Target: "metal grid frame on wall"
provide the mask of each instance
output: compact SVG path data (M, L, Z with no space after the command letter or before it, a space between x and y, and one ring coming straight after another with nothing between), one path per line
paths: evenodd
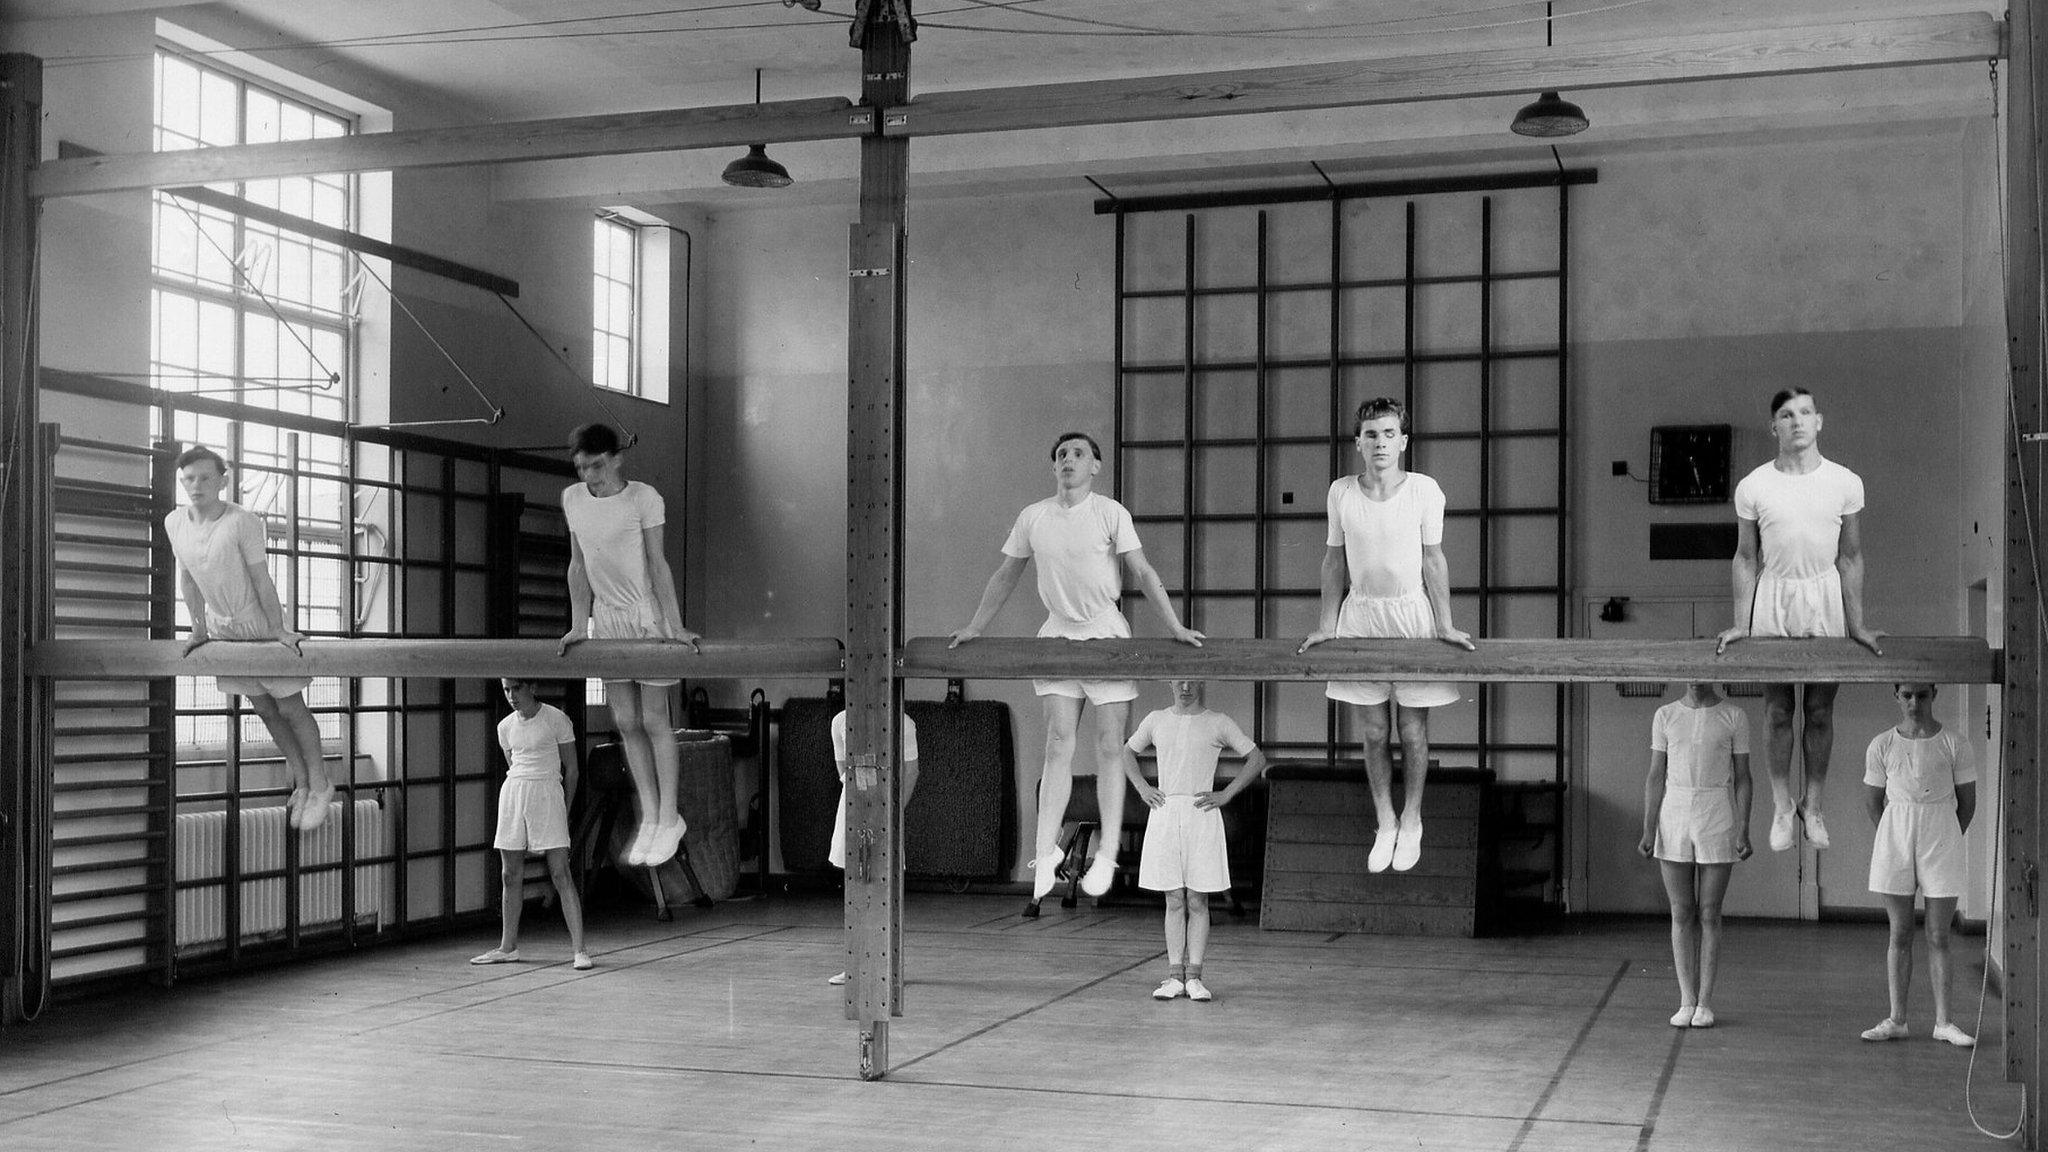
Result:
M1445 525L1456 621L1477 636L1571 635L1567 448L1570 189L1598 178L1592 170L1101 200L1116 222L1116 485L1156 558L1190 625L1228 635L1293 636L1313 629L1321 594L1309 558L1322 556L1323 485L1353 470L1351 412L1365 396L1398 395L1416 417L1409 466L1443 479L1450 502ZM1470 732L1433 731L1432 752L1494 770L1506 779L1563 781L1569 752L1568 693L1562 685L1483 685ZM1310 706L1281 694L1321 687L1266 684L1248 690L1251 734L1271 754L1336 758L1351 741L1340 709L1322 706L1322 731L1307 736L1285 720ZM1528 196L1554 189L1554 221L1544 221L1541 251L1503 237L1497 197L1522 197L1515 221L1530 220ZM1449 347L1439 326L1453 292L1475 324ZM1526 718L1509 727L1501 716L1504 692L1518 692L1517 711ZM1367 267L1359 251L1376 245L1386 266ZM1288 231L1328 236L1321 252ZM1303 227L1318 201L1328 205L1324 222ZM1467 266L1449 267L1440 252L1455 248ZM1317 348L1297 338L1321 324ZM1250 241L1221 239L1233 223Z

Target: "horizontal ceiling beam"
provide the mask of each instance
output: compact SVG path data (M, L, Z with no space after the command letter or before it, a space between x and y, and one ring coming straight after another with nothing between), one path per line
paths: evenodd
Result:
M1365 60L927 94L905 107L888 109L883 128L885 135L923 136L1068 127L1504 96L1708 80L1980 61L2004 56L2001 23L1979 11L1804 27L1752 29L1618 41Z
M1716 656L1714 640L1482 639L1472 652L1433 640L1345 640L1328 642L1297 655L1298 640L1210 639L1200 649L1166 640L978 639L951 649L943 639L912 639L904 650L898 673L907 678L1199 679L1281 681L1364 680L1494 682L1859 682L1999 683L2002 672L2001 656L1981 639L1885 637L1879 657L1844 639L1755 639L1740 641Z
M320 676L455 679L511 676L541 679L629 679L838 678L844 674L841 641L828 638L773 641L705 641L700 654L685 645L652 641L584 641L558 657L556 639L381 639L304 641L301 656L274 642L211 642L183 656L183 641L45 640L33 646L29 674L56 679L123 680L202 675L266 677Z
M45 198L277 177L559 159L851 138L873 135L873 113L838 97L410 130L311 140L135 154L110 154L49 161L31 172L30 195Z
M1940 64L2002 57L2004 25L1984 12L1800 27L1768 28L1541 48L1508 49L1112 80L933 93L884 111L881 131L889 135L928 136L1181 119L1776 75ZM815 99L400 131L319 140L54 160L31 171L30 195L45 198L284 176L567 159L764 144L858 138L877 131L872 112L838 98Z

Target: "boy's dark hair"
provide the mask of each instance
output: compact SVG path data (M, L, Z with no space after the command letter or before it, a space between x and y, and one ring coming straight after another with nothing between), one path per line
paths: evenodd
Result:
M501 688L521 687L538 688L537 682L523 677L511 677L501 677L499 682Z
M1778 410L1783 407L1786 403L1799 396L1814 397L1810 389L1800 386L1792 386L1780 390L1774 394L1770 403L1769 414L1774 419Z
M202 461L209 461L213 463L219 474L225 476L228 471L228 466L224 458L211 448L201 445L195 445L180 453L174 462L174 471L181 470L191 464Z
M1089 446L1096 460L1101 461L1105 458L1099 445L1092 436L1084 432L1075 431L1064 433L1057 437L1049 455L1050 459L1057 460L1060 447L1069 441L1078 440L1085 441Z
M573 455L577 453L595 455L614 454L622 450L621 440L616 430L604 423L590 423L578 427L570 433L569 446Z
M1393 416L1397 418L1400 432L1405 435L1409 432L1409 416L1406 406L1400 401L1387 397L1376 397L1362 403L1357 411L1354 427L1354 440L1362 431L1363 425L1370 420Z

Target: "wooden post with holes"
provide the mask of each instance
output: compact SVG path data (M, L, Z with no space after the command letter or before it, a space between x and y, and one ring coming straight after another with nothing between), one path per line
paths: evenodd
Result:
M2011 5L2005 139L1992 145L2006 149L2006 306L2013 407L2006 454L2004 745L2002 755L2005 837L2002 843L2006 1070L2008 1079L2025 1085L2030 1106L2022 1138L2028 1147L2039 1147L2041 1067L2040 1007L2043 999L2039 905L2042 858L2042 797L2038 774L2044 737L2040 587L2035 562L2048 527L2048 503L2044 503L2044 443L2039 440L2048 411L2042 397L2044 361L2039 318L2043 301L2040 196L2045 175L2039 108L2047 59L2037 4Z
M859 1073L863 1079L879 1079L888 1071L888 1019L902 1013L900 932L903 866L899 767L901 686L893 661L901 629L904 323L904 225L908 140L882 137L878 123L875 134L861 139L860 219L851 227L849 249L847 750L849 765L845 890L848 949L847 1016L859 1023ZM907 0L861 0L852 39L862 53L862 103L876 111L907 102L912 24Z
M35 607L46 590L37 586L38 562L44 552L35 536L43 520L36 510L44 457L38 437L35 368L38 361L35 280L37 273L37 205L28 192L28 179L39 158L43 63L33 55L0 54L0 959L0 1024L22 1018L25 998L38 998L43 959L24 942L39 939L48 926L29 922L42 919L34 881L16 866L46 849L48 818L32 809L33 776L48 769L37 752L41 725L36 685L29 680L26 659L37 621Z

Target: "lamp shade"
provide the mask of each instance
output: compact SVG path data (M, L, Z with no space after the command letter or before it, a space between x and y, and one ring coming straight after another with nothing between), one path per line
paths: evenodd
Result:
M722 181L733 186L764 188L783 188L793 183L793 179L783 166L766 155L765 145L751 145L747 154L731 162L722 173Z
M1562 99L1558 92L1543 92L1538 100L1525 106L1518 111L1510 125L1511 132L1532 137L1559 137L1573 135L1586 129L1590 124L1581 107Z

